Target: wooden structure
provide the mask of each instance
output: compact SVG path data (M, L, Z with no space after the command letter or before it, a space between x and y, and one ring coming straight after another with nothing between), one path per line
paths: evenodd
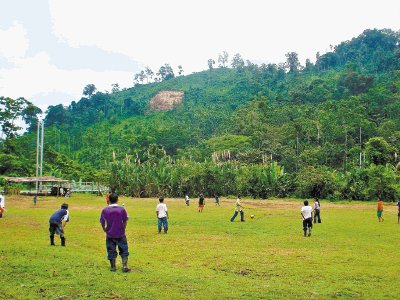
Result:
M60 196L60 190L65 189L67 190L71 188L70 185L69 180L66 180L51 176L45 176L41 177L6 177L7 186L6 187L6 193L10 184L15 183L22 184L26 184L29 186L29 190L12 189L14 193L26 195L38 195L42 196L53 195ZM39 192L35 187L32 190L32 184L42 182L42 188Z

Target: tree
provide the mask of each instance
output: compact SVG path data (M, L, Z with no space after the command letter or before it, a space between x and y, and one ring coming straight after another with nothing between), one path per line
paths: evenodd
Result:
M147 66L145 68L145 72L147 80L148 83L150 78L151 81L154 75L154 72Z
M210 73L213 68L213 64L214 66L215 62L213 59L208 59L208 66Z
M347 90L350 95L357 95L364 92L369 89L372 85L374 78L373 76L368 76L360 74L356 71L355 71L351 68L350 68L345 72L344 72L337 82L337 86L339 91L344 92Z
M393 149L392 148L383 138L379 137L374 137L370 139L369 139L367 143L366 144L366 152L367 156L370 160L370 161L376 165L384 165L388 163L392 160Z
M227 65L229 57L228 53L225 51L223 51L222 54L219 54L218 59L219 67L221 67L225 68Z
M22 118L24 122L28 125L28 131L30 131L35 130L37 125L38 115L42 114L42 110L31 103L32 102L27 101L25 103L25 107L22 112Z
M67 114L67 110L65 108L62 104L59 104L55 106L49 106L46 112L45 122L46 126L50 126L54 124L58 124L61 125L65 123ZM90 101L86 99L86 101L88 101L89 102Z
M0 96L0 122L1 128L6 137L6 139L10 139L16 136L18 130L23 129L16 124L17 119L21 117L25 122L27 124L31 126L37 116L37 114L41 114L41 110L25 99L21 97L16 99Z
M175 77L172 67L168 64L164 64L166 65L161 66L157 75L160 76L161 80L161 81L166 80L167 80L171 79Z
M113 83L115 84L111 84L112 88L112 93L115 93L120 91L120 88L118 83Z
M146 78L147 78L145 71L141 70L143 71L139 71L141 72L135 74L134 81L135 84L141 83L142 84L145 79Z
M83 94L84 96L88 96L88 98L92 98L91 97L95 92L97 89L94 84L89 84L85 86L83 90Z
M184 71L182 65L178 65L178 71L179 69L178 74L179 76L183 75Z
M236 69L240 71L241 70L243 70L245 65L244 61L239 53L238 53L234 55L232 59L231 66Z
M301 66L298 58L298 54L295 52L290 52L286 54L285 53L286 58L287 58L285 66L288 71L288 73L296 73L299 71L300 71Z

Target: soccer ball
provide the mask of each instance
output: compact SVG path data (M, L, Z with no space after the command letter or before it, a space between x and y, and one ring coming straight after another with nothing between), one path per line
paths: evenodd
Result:
M250 219L254 219L254 215L249 216L252 218Z
M125 203L121 204L124 206L125 206Z

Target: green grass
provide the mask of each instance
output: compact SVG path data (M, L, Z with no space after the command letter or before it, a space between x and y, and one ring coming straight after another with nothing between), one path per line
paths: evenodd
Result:
M33 299L75 299L79 298L100 299L114 298L129 299L270 299L285 298L289 299L378 298L394 299L398 297L400 227L397 223L396 206L387 204L384 212L385 222L378 223L375 213L375 203L337 204L322 202L321 213L323 223L314 225L312 237L305 239L302 234L300 211L301 200L243 200L247 222L229 222L234 206L234 200L221 199L221 206L216 208L209 198L203 213L198 213L193 198L189 207L184 206L184 199L166 199L170 215L168 235L157 234L155 213L156 199L141 199L121 198L120 203L124 202L130 217L127 229L130 252L129 262L132 272L127 274L121 272L121 262L118 258L117 273L111 273L106 259L105 238L98 221L101 210L105 202L102 197L75 195L69 200L71 219L66 228L67 247L50 247L48 237L48 218L64 200L54 198L40 199L35 208L30 197L7 197L7 210L4 218L0 220L0 268L1 272L0 298ZM250 214L254 214L256 218L250 219Z

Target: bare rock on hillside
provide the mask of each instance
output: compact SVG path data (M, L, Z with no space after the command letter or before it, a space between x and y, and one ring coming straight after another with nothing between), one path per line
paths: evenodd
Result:
M184 94L184 92L180 91L162 91L158 93L150 100L150 111L164 111L173 109L174 106L182 102Z

